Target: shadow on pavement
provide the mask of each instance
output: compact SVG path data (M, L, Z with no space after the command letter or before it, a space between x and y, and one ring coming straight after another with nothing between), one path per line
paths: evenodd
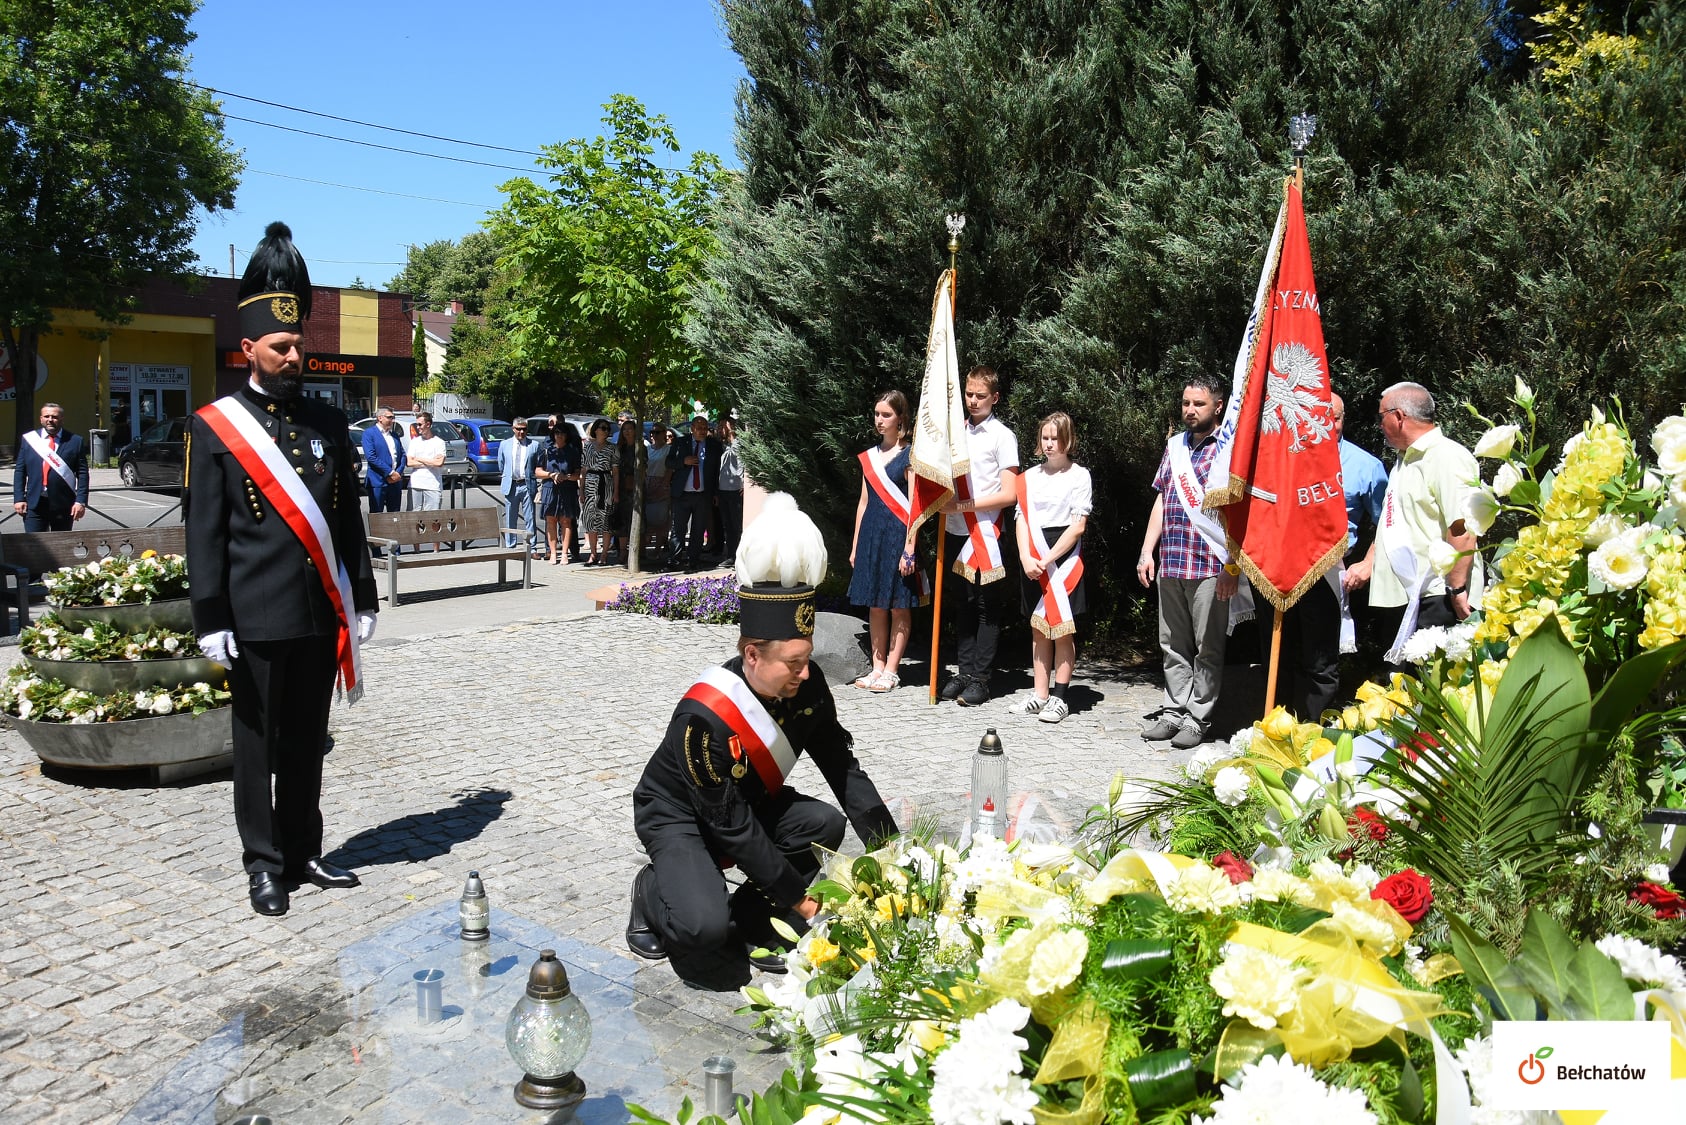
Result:
M677 978L688 987L700 990L719 992L734 992L752 981L751 965L745 952L712 951L707 953L690 954L672 953L669 962Z
M502 815L503 805L513 798L510 790L482 788L456 794L452 804L433 810L401 817L362 831L351 837L326 857L331 862L354 866L365 866L423 861L449 854L455 845L475 838L492 822Z

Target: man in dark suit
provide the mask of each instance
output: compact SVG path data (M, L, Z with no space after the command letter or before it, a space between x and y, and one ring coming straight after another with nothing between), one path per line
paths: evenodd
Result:
M251 905L259 914L280 915L288 909L288 881L341 889L358 885L357 876L322 860L321 782L336 678L353 704L362 694L359 646L374 634L377 593L369 559L346 420L339 409L302 397L302 323L312 304L308 274L284 224L272 223L251 259L239 291L240 342L252 376L238 391L198 410L190 424L183 506L195 633L206 656L228 667L233 703L234 800Z
M711 524L719 483L720 461L723 447L719 439L710 435L708 419L698 414L691 421L689 436L677 439L675 449L668 459L672 466L671 493L675 564L679 562L678 553L683 553L686 572L699 571L703 535Z
M401 435L395 424L395 414L390 408L382 407L376 411L376 425L365 430L361 436L372 513L401 511L404 474L403 469L407 462Z
M26 532L67 531L85 514L89 485L89 469L84 438L62 429L62 406L49 401L40 410L40 428L26 433L20 446L14 473L14 510L23 517Z

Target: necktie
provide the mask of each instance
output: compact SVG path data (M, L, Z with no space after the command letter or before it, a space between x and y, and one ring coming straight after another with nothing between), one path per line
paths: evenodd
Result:
M43 475L42 486L44 492L48 489L51 475L51 468L44 460L43 465ZM48 442L50 450L56 452L57 444L55 435L48 435Z
M701 474L704 451L702 445L697 445L695 449L698 462L693 467L691 486L691 491L700 491L702 480Z

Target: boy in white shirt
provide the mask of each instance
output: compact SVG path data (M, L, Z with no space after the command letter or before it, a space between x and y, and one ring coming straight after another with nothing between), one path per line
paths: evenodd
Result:
M411 471L410 484L413 511L435 511L441 508L442 486L442 466L446 458L447 448L444 439L434 435L431 412L424 411L417 413L418 434L409 442L407 462ZM439 550L439 543L434 543L435 551Z
M999 399L999 377L991 367L975 366L967 375L964 394L970 471L956 482L956 495L945 507L946 552L954 559L953 570L963 580L955 585L960 603L955 617L958 674L943 687L939 697L966 706L980 706L989 700L989 677L994 667L1003 610L999 582L1005 575L1000 543L1002 510L1015 503L1018 454L1016 440L1010 430L992 414Z

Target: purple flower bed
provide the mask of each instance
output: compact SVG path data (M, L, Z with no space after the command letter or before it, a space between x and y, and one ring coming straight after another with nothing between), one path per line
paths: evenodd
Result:
M735 575L704 578L660 577L640 585L623 585L616 597L605 606L606 610L643 614L674 620L711 624L736 624L739 616L739 602Z

